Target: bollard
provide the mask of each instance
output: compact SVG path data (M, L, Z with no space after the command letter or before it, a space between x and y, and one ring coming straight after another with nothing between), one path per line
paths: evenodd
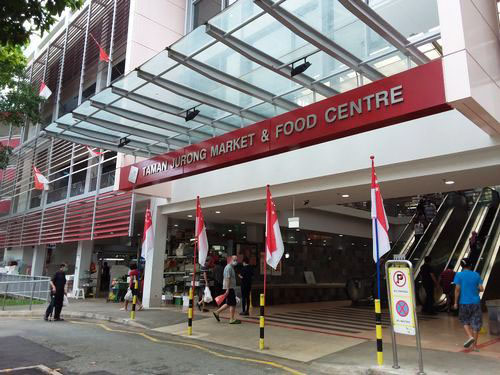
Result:
M259 349L262 350L264 349L264 317L265 309L264 311L265 305L265 299L264 294L260 294L260 334L259 345Z
M376 299L375 300L375 310L376 330L376 334L377 356L377 362L379 366L383 364L383 351L382 332L382 328L381 309L380 300Z
M135 292L133 295L132 305L131 312L131 319L135 321L136 313L137 293L138 291L138 282L136 279L134 283L134 288Z
M189 299L188 318L188 335L191 336L192 334L192 329L193 309L193 287L191 287L189 291Z

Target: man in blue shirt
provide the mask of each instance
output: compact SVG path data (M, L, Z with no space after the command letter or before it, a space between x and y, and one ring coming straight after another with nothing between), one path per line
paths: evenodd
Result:
M480 298L479 293L484 291L483 282L478 273L471 270L472 266L468 259L461 260L462 271L456 274L454 279L455 289L455 303L454 308L457 309L460 303L459 318L469 338L464 342L464 347L468 348L472 346L472 350L477 351L478 334L482 326L482 313L480 303Z

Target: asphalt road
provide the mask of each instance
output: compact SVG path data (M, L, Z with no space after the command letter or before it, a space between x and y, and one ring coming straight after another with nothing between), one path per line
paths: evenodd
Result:
M268 374L308 374L315 373L305 364L301 364L211 344L202 343L192 339L183 339L165 334L158 334L115 324L86 321L46 322L40 319L0 318L0 370L4 369L43 364L53 369L57 369L65 375L80 374L92 375L165 374L235 374L239 375Z

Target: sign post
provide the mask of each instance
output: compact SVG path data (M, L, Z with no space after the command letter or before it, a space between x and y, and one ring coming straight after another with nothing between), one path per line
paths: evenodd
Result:
M416 337L416 341L419 369L418 375L425 375L423 367L423 363L420 334L417 317L415 293L415 286L413 274L413 266L411 262L407 260L402 259L400 260L388 260L385 265L386 275L387 289L389 293L389 308L391 319L391 327L393 358L393 368L399 368L397 350L396 333L407 335L412 335Z

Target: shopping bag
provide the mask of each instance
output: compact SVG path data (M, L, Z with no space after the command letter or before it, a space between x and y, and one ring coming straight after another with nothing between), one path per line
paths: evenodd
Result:
M63 306L65 307L69 305L69 303L68 299L66 295L64 295L63 302Z
M204 302L207 303L211 303L213 300L213 298L211 294L210 290L208 286L206 286L204 290L203 299Z
M129 302L133 300L133 296L132 291L129 287L127 291L127 292L124 298L125 301L129 301Z
M237 305L240 305L241 301L241 300L237 295L236 297L236 301Z
M219 306L223 303L227 296L227 291L225 294L217 296L215 299L216 304Z

